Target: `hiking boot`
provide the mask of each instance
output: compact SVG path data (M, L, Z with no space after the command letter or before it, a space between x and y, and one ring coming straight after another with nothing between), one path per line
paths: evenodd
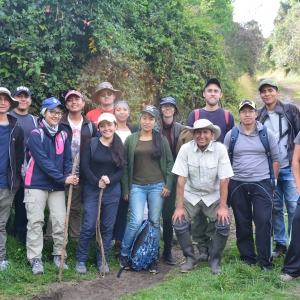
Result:
M0 271L2 271L8 267L10 265L8 261L7 260L3 260L0 264Z
M53 258L53 264L57 267L59 268L61 263L61 255L54 255ZM65 260L63 264L63 269L68 269L68 267L65 262Z
M117 240L114 245L114 248L115 256L118 257L121 251L122 242Z
M120 267L126 270L130 269L128 256L123 256L120 254L118 259L120 264Z
M39 274L43 274L44 272L43 264L41 259L39 258L34 258L32 261L31 265L32 269L32 273L35 275Z
M152 273L158 273L158 271L157 260L155 259L153 259L149 267L149 272Z
M299 279L299 277L294 277L288 274L282 274L284 275L280 275L279 278L281 281L287 282L291 281L295 279Z
M162 256L167 264L171 265L175 265L176 263L173 257L171 252L167 253L163 253Z
M104 271L103 273L102 261L97 261L97 264L98 270L101 275L104 274L108 274L109 272L110 271L108 266L106 262L105 265Z
M76 272L79 274L83 275L87 273L86 263L84 262L82 262L76 261Z
M282 245L277 243L275 249L273 250L272 257L274 258L278 258L283 254L285 254L287 249L286 250L286 246Z
M208 252L206 251L200 251L199 249L200 256L199 254L198 261L200 261L207 262L208 260Z

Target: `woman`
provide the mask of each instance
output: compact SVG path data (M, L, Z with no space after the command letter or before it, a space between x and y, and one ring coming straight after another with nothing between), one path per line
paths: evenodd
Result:
M160 217L165 197L169 196L173 181L173 177L171 172L173 165L173 157L167 139L160 134L156 126L159 114L157 108L151 105L147 105L142 109L140 120L141 130L129 136L125 141L126 159L126 170L122 182L123 196L125 200L129 201L131 215L130 219L130 223L126 230L122 245L122 250L119 259L120 264L122 268L129 269L128 262L129 253L136 234L143 221L143 214L146 201L148 201L149 213L149 219L153 224L156 230L157 236L157 247L159 246L160 236ZM157 261L155 258L149 268L149 272L158 273Z
M92 239L96 231L96 223L98 211L98 202L100 189L104 189L102 199L100 222L100 229L104 250L105 259L107 260L119 202L121 194L121 188L120 181L124 172L124 147L120 138L115 132L117 128L116 118L111 113L103 113L98 120L98 127L101 134L100 138L93 138L87 141L84 149L82 161L82 167L86 180L83 191L84 222L80 234L76 256L76 271L80 274L86 274L86 264ZM109 268L107 262L103 269L102 262L102 256L98 247L96 256L99 273L109 273ZM95 149L93 146L96 140Z
M47 203L49 208L52 222L52 235L54 243L53 248L53 262L58 268L60 265L64 234L65 220L66 213L64 185L69 184L78 185L78 177L70 175L72 170L72 158L70 144L66 134L59 123L62 115L63 106L57 98L52 97L43 101L42 105L41 116L38 120L39 127L32 131L27 142L27 153L26 155L28 163L26 170L24 181L25 192L24 201L26 207L28 223L27 228L27 257L31 265L33 274L42 274L44 271L42 260L43 239L44 211ZM64 262L64 268L67 269L67 265Z
M124 144L125 140L130 134L138 131L138 127L127 121L130 115L130 109L128 105L125 101L118 101L114 106L114 114L116 118L118 126L116 132L119 136ZM127 224L128 202L121 197L117 213L116 221L114 227L114 233L115 243L114 247L115 255L118 256L121 250L122 241L123 239Z

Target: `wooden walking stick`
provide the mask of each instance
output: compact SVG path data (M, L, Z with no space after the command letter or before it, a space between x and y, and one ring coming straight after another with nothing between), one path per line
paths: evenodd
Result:
M101 233L100 230L100 222L101 206L103 191L105 189L101 189L99 196L98 209L98 214L96 224L96 239L98 243L98 245L101 251L102 259L102 274L104 278L105 276L105 269L106 263L104 250Z
M66 245L68 237L68 229L69 219L70 209L72 198L73 184L70 184L69 191L68 199L66 216L65 223L64 236L62 252L61 256L61 260L59 270L59 274L58 279L60 283L62 278L62 273L64 262L65 255L66 249ZM72 171L71 175L75 175L76 168L77 164L78 157L76 156L75 156L73 164Z

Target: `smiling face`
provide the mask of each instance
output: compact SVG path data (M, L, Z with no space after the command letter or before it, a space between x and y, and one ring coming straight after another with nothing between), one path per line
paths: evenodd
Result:
M112 139L115 132L117 128L117 124L116 126L115 122L109 122L105 120L103 120L98 124L99 130L101 134L104 139Z
M270 85L263 85L260 89L260 96L263 102L268 106L275 106L278 99L279 93L280 95L280 90L276 90L276 88Z
M162 104L161 107L161 112L164 118L172 118L174 115L176 111L176 109L174 105L170 103L165 103L167 104Z
M4 93L0 93L0 113L4 113L6 114L9 110L11 106L11 101L9 96L8 95Z
M61 118L63 113L61 108L59 107L57 107L51 110L47 109L43 116L47 124L51 127L52 127L56 126L59 122Z
M14 96L15 99L19 101L19 106L16 108L14 109L18 112L19 110L19 112L24 113L28 112L28 109L32 102L32 100L30 96L25 92L21 92L20 94Z
M105 108L106 107L108 107L112 106L116 97L116 95L112 90L108 89L102 89L98 94L98 100L99 104Z
M140 124L143 131L147 132L152 131L157 121L156 120L151 114L143 112L141 117L140 120Z
M246 105L242 107L239 112L239 116L242 124L243 125L249 126L254 124L256 119L258 115L258 112L252 107L248 105Z
M205 98L207 105L212 106L217 106L220 99L222 96L222 92L218 85L211 83L213 84L209 84L204 90L203 93L203 97Z
M214 134L210 129L204 128L202 129L195 129L194 131L193 138L197 144L200 149L202 150L206 149L210 142L211 141L214 139Z
M74 94L71 94L67 99L65 103L66 108L68 109L70 113L74 113L79 112L81 113L85 105L85 101L80 97Z
M119 104L115 107L114 112L114 114L116 118L118 123L125 123L130 115L128 107L124 104Z

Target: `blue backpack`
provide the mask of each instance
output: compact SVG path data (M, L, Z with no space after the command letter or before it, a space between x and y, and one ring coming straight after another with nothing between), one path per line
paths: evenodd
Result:
M267 128L264 124L263 129L259 131L259 135L261 142L264 147L268 160L270 176L271 180L272 180L273 190L275 190L275 179L273 167L268 139ZM228 151L228 154L230 159L231 165L233 162L233 153L235 144L239 134L239 130L236 126L232 128L231 135L230 143Z

